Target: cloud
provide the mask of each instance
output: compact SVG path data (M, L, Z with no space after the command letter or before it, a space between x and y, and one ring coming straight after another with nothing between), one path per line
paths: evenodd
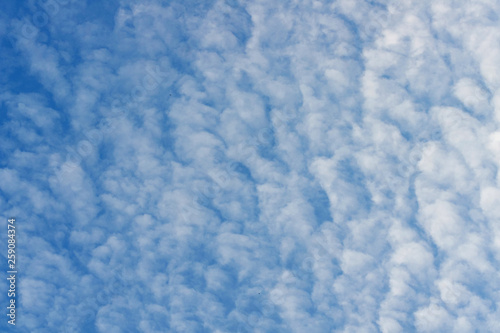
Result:
M106 4L53 0L10 6L0 26L5 53L0 68L6 79L0 94L1 130L0 200L5 218L15 216L19 226L19 329L32 332L51 332L65 326L71 332L270 332L328 332L495 331L499 325L496 305L500 240L498 200L499 130L497 4L486 1L433 3L336 1L275 2L201 1L189 2L123 1Z

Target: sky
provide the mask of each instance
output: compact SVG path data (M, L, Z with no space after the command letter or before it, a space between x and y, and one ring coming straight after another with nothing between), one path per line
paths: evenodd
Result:
M0 15L0 194L2 266L7 271L7 218L17 218L17 327L8 326L4 309L1 332L228 332L500 332L500 2L491 0L390 1L346 0L329 1L219 0L115 0L105 1L47 0L4 1ZM0 280L1 305L6 309L9 285L4 271Z

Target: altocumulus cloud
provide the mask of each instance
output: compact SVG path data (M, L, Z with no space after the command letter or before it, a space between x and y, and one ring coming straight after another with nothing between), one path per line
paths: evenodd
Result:
M500 5L494 1L237 1L95 1L48 0L6 4L0 22L2 44L1 79L0 203L3 219L17 217L19 287L17 331L25 332L499 332L500 270L500 129ZM0 290L8 290L7 280L0 278ZM5 317L0 325L7 330Z

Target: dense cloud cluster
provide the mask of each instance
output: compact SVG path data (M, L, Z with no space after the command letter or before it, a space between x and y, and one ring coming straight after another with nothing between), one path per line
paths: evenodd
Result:
M53 0L7 5L0 21L3 48L0 98L1 124L0 204L4 218L16 216L19 227L19 332L452 332L500 331L500 269L500 129L500 4L487 0L393 1L250 1L228 0L189 1L127 0L104 2ZM0 288L7 291L7 281L2 279Z

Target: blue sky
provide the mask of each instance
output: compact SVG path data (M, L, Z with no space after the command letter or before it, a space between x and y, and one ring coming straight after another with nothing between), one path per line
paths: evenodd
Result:
M499 4L494 1L238 1L94 1L50 0L5 3L0 15L0 205L5 225L9 216L17 217L18 313L16 331L28 332L500 332L500 223L500 55ZM7 280L0 278L0 290L8 290ZM5 318L0 323L1 330L11 330ZM6 232L2 236L6 263Z

